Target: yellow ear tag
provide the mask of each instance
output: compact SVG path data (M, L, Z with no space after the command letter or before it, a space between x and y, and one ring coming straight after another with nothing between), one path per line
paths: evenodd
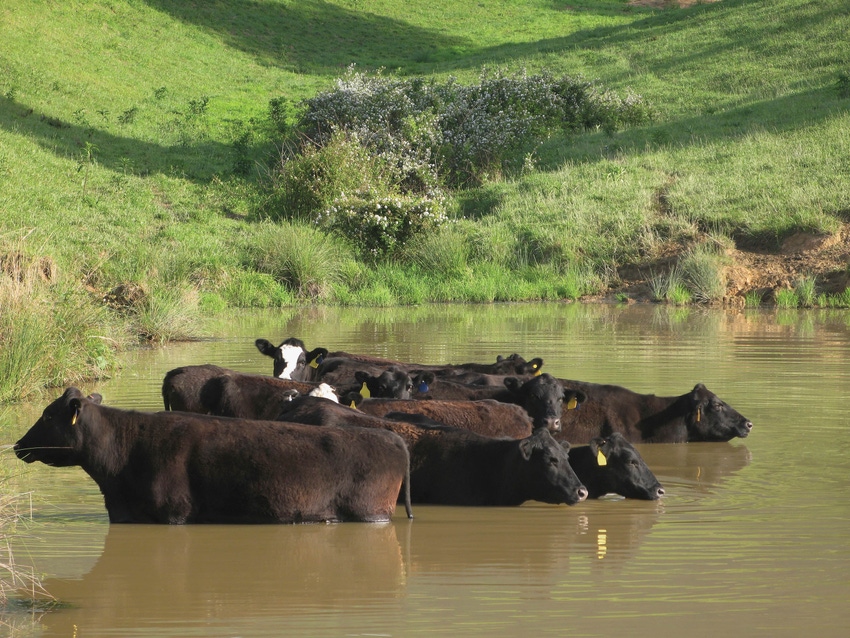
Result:
M316 357L309 363L310 367L315 368L313 369L318 368L319 363L318 362L319 357Z
M74 414L71 421L71 425L74 426L76 425L78 414L78 409Z
M578 404L577 400L575 396L573 396L568 401L566 406L568 410L571 410L576 408Z
M696 422L700 422L701 418L701 411L699 407L697 410L696 418Z
M363 398L369 398L371 395L366 383L364 382L359 392Z
M353 409L357 409L355 401L352 400L350 404L350 407Z
M607 460L604 454L601 449L598 449L597 456L597 463L599 466L603 466L607 465Z

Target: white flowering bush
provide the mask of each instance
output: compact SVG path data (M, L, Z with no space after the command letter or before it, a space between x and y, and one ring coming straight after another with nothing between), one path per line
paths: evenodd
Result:
M349 239L358 250L361 257L370 260L394 256L414 237L425 231L436 229L448 221L442 199L407 195L383 195L366 192L350 196L342 196L318 216L316 223Z
M524 72L512 75L484 69L477 84L461 85L453 77L442 83L421 78L397 79L359 73L351 66L345 76L337 80L334 88L305 101L300 126L308 137L322 143L340 129L355 133L363 145L397 171L396 181L410 189L434 187L441 179L455 185L479 181L484 174L500 167L519 151L555 131L599 127L611 130L644 120L649 115L642 99L634 94L621 98L591 82L566 76L557 78L545 73L530 75Z

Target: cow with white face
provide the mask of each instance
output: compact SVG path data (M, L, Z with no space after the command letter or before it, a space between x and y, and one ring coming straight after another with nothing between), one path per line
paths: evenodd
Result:
M255 344L259 352L274 359L273 370L273 375L278 378L299 381L311 381L316 380L315 369L322 360L328 353L327 348L316 348L308 352L303 341L297 338L292 337L285 340L279 345L275 346L266 339L256 339Z

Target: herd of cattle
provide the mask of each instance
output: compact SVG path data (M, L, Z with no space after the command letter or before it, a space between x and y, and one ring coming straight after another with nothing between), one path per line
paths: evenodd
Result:
M561 379L541 372L542 359L528 361L515 354L490 364L420 365L319 348L309 351L301 340L290 337L277 346L262 338L255 341L257 349L274 360L273 376L243 373L213 365L184 366L167 372L161 388L165 411L153 413L105 407L99 394L85 395L73 386L51 404L13 448L19 459L55 466L80 466L99 485L111 523L280 523L389 520L401 501L412 518L412 503L476 506L515 506L529 500L568 505L610 493L638 499L659 499L664 490L631 443L722 441L748 436L753 424L700 384L681 396L662 397L636 393L622 387Z

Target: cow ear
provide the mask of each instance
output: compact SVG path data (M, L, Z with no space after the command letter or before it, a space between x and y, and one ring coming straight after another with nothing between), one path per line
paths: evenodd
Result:
M307 358L310 366L314 368L317 368L328 354L328 350L325 348L316 348L307 354Z
M80 408L82 404L82 398L78 397L74 397L69 401L68 405L71 411L72 411L70 425L75 427L79 414Z
M503 356L501 355L497 355L496 362L496 363L500 363L505 360Z
M519 448L522 458L527 461L531 458L532 453L534 449L534 445L533 436L529 436L524 439L520 440L519 444Z
M693 419L697 424L701 421L703 401L702 400L702 393L705 389L705 385L698 383L694 388L690 396L693 410Z
M88 395L87 399L93 403L99 405L103 404L102 403L103 398L101 394L97 393L90 393L92 394Z
M563 400L565 404L564 407L568 410L576 409L586 400L586 396L583 392L567 388L565 388L563 392Z
M261 353L267 356L274 357L276 349L271 342L265 339L255 339L255 345L259 351Z
M356 371L354 374L355 380L361 383L365 383L370 377L369 373L364 371Z

